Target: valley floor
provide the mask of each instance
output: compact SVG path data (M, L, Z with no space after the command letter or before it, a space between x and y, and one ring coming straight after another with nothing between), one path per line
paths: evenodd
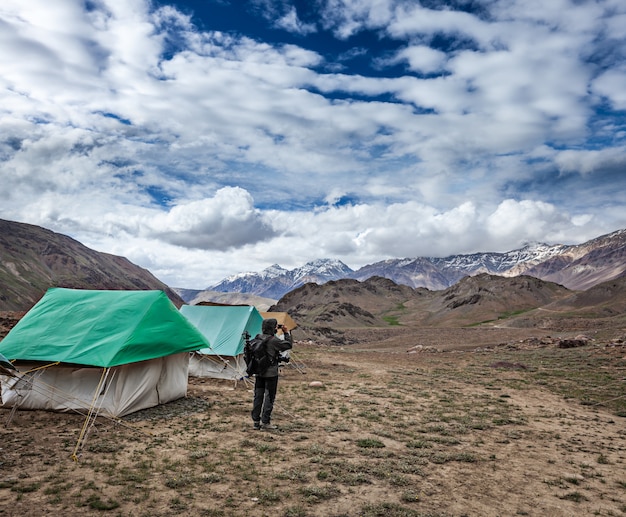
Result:
M9 410L0 410L0 516L80 515L157 516L436 516L626 516L626 346L616 338L594 338L584 347L561 349L548 339L556 335L547 331L426 330L408 335L392 331L383 336L363 336L355 344L335 347L298 342L293 352L294 365L283 368L275 412L276 431L253 431L249 415L252 395L250 383L190 378L188 398L130 415L119 423L100 418L90 433L77 462L70 459L85 419L82 415L18 411L8 425Z

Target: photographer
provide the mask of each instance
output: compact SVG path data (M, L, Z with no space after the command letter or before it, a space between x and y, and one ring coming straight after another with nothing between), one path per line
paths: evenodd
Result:
M263 321L262 326L262 333L261 337L266 338L267 353L270 359L270 365L265 372L256 375L254 394L253 406L251 414L254 424L254 429L276 429L277 427L271 424L271 416L277 391L278 379L278 370L279 356L282 352L292 349L293 343L292 337L287 328L283 325L279 325L276 319L271 318ZM280 328L284 334L284 339L277 338L275 334Z

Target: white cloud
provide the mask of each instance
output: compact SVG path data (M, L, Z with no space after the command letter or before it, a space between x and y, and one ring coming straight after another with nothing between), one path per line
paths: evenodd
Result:
M443 256L481 251L506 251L514 249L529 241L544 241L574 243L602 234L602 228L586 217L572 218L569 214L558 211L553 205L539 202L505 200L498 206L483 210L468 201L443 213L430 206L412 202L388 206L378 205L362 205L327 208L315 213L298 213L272 210L265 214L277 233L271 240L253 245L248 245L232 253L213 251L208 261L206 254L193 251L182 253L179 248L161 244L157 253L156 242L144 242L131 257L144 263L149 262L151 271L171 285L198 288L198 279L203 278L202 287L211 286L233 272L258 271L276 262L287 268L298 267L314 257L330 257L340 259L354 269L387 258L429 256ZM150 249L154 250L149 257L143 256Z
M338 38L342 39L346 39L363 29L363 27L379 27L387 23L391 17L391 11L394 7L395 1L391 0L326 0L323 4L323 8L320 14L326 27L333 30Z
M124 255L176 287L203 287L241 270L259 270L274 263L293 268L311 259L330 256L356 267L385 258L511 249L529 240L581 241L626 225L625 209L614 200L606 211L597 208L624 186L623 159L626 131L619 116L606 118L594 111L600 100L617 110L626 108L626 73L618 63L626 48L623 20L626 8L619 2L528 2L515 0L484 4L488 17L447 8L427 9L412 1L332 0L325 3L317 24L345 39L338 57L343 73L321 73L330 52L317 51L304 37L314 29L281 3L265 3L268 18L284 29L301 35L300 45L264 42L260 38L216 31L204 33L173 5L154 10L148 0L98 0L87 11L82 0L51 2L6 0L0 7L0 217L37 224L70 235L99 250ZM346 53L350 37L368 28L388 46L381 55L359 46ZM383 67L407 63L406 75L350 68L367 57Z
M254 208L252 196L240 188L223 188L217 191L214 198L195 201L175 206L165 214L159 214L147 221L151 236L182 247L210 250L222 250L268 240L274 233L269 223L265 221L261 212Z
M299 20L295 7L291 6L291 9L275 22L275 26L298 34L304 35L316 32L316 28L314 24L307 24Z
M600 150L567 150L559 152L555 157L555 163L562 173L577 173L583 175L591 175L609 170L623 171L626 170L626 146L610 148Z
M502 202L493 213L487 217L487 229L490 235L498 242L518 242L521 235L526 235L529 240L540 240L545 234L545 226L551 226L556 223L565 223L563 214L559 213L554 206L547 203L526 200L518 202L508 199Z
M602 234L605 230L599 222L583 214L573 217L550 204L539 202L506 200L495 206L478 206L471 202L464 202L445 211L413 201L386 206L381 204L363 204L321 208L315 211L296 212L277 209L260 210L253 208L252 195L240 189L222 189L215 197L178 206L166 213L128 206L122 211L97 219L88 216L89 207L97 213L106 213L106 199L82 199L77 203L83 209L67 210L68 199L47 195L40 199L40 211L31 215L31 221L70 235L92 248L124 256L148 269L169 285L177 287L205 288L236 272L258 271L276 262L289 269L319 257L337 258L354 268L393 257L442 256L480 251L508 251L528 241L577 242Z
M406 3L395 10L393 18L389 23L386 29L393 37L404 39L418 34L427 35L433 35L440 32L457 35L466 34L476 38L484 44L488 44L491 39L493 30L490 25L469 13L447 9L433 9L425 8L418 4Z
M593 89L595 93L607 98L613 107L618 110L626 110L626 67L622 67L607 71L602 74L593 81Z
M445 53L424 45L417 45L408 47L398 52L394 61L399 61L406 60L411 70L424 73L428 73L441 71L447 57Z

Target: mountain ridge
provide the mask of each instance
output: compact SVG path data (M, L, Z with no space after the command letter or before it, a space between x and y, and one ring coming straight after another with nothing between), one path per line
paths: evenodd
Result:
M206 289L221 292L245 293L277 299L308 282L321 283L343 279L353 279L362 281L374 276L380 276L414 288L423 287L433 290L445 290L463 278L484 273L508 277L527 275L549 281L553 281L573 290L586 289L600 283L617 277L626 270L626 229L621 229L578 245L548 244L536 242L528 243L521 248L505 252L483 252L453 255L446 257L426 257L387 259L353 270L337 259L317 259L298 268L289 270L275 264L258 273L249 272L233 275Z
M331 280L337 280L353 273L351 269L341 261L330 259L316 259L299 268L288 270L277 264L272 265L258 273L248 272L232 275L206 290L210 291L253 294L265 298L278 299L297 286L312 282L317 283L324 283Z
M436 333L438 329L509 329L528 330L530 334L549 328L550 333L564 331L575 336L590 331L595 335L604 335L623 340L626 321L626 272L615 279L595 285L586 291L572 291L559 284L526 275L507 277L481 273L474 276L467 276L447 289L438 291L400 285L382 277L371 277L364 281L345 279L319 284L306 284L288 293L271 307L269 311L288 312L298 323L299 335L306 339L336 345L361 343L365 341L381 343L399 339L410 342L412 335L419 329L430 329Z

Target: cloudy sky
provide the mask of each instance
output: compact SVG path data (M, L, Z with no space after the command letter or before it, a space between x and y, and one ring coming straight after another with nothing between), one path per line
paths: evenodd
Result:
M204 288L240 271L259 271L275 263L291 270L317 258L339 259L354 269L383 259L513 250L530 241L576 244L626 226L626 3L622 0L211 0L1 0L0 19L0 218L34 224L71 236L91 248L127 257L173 287Z

